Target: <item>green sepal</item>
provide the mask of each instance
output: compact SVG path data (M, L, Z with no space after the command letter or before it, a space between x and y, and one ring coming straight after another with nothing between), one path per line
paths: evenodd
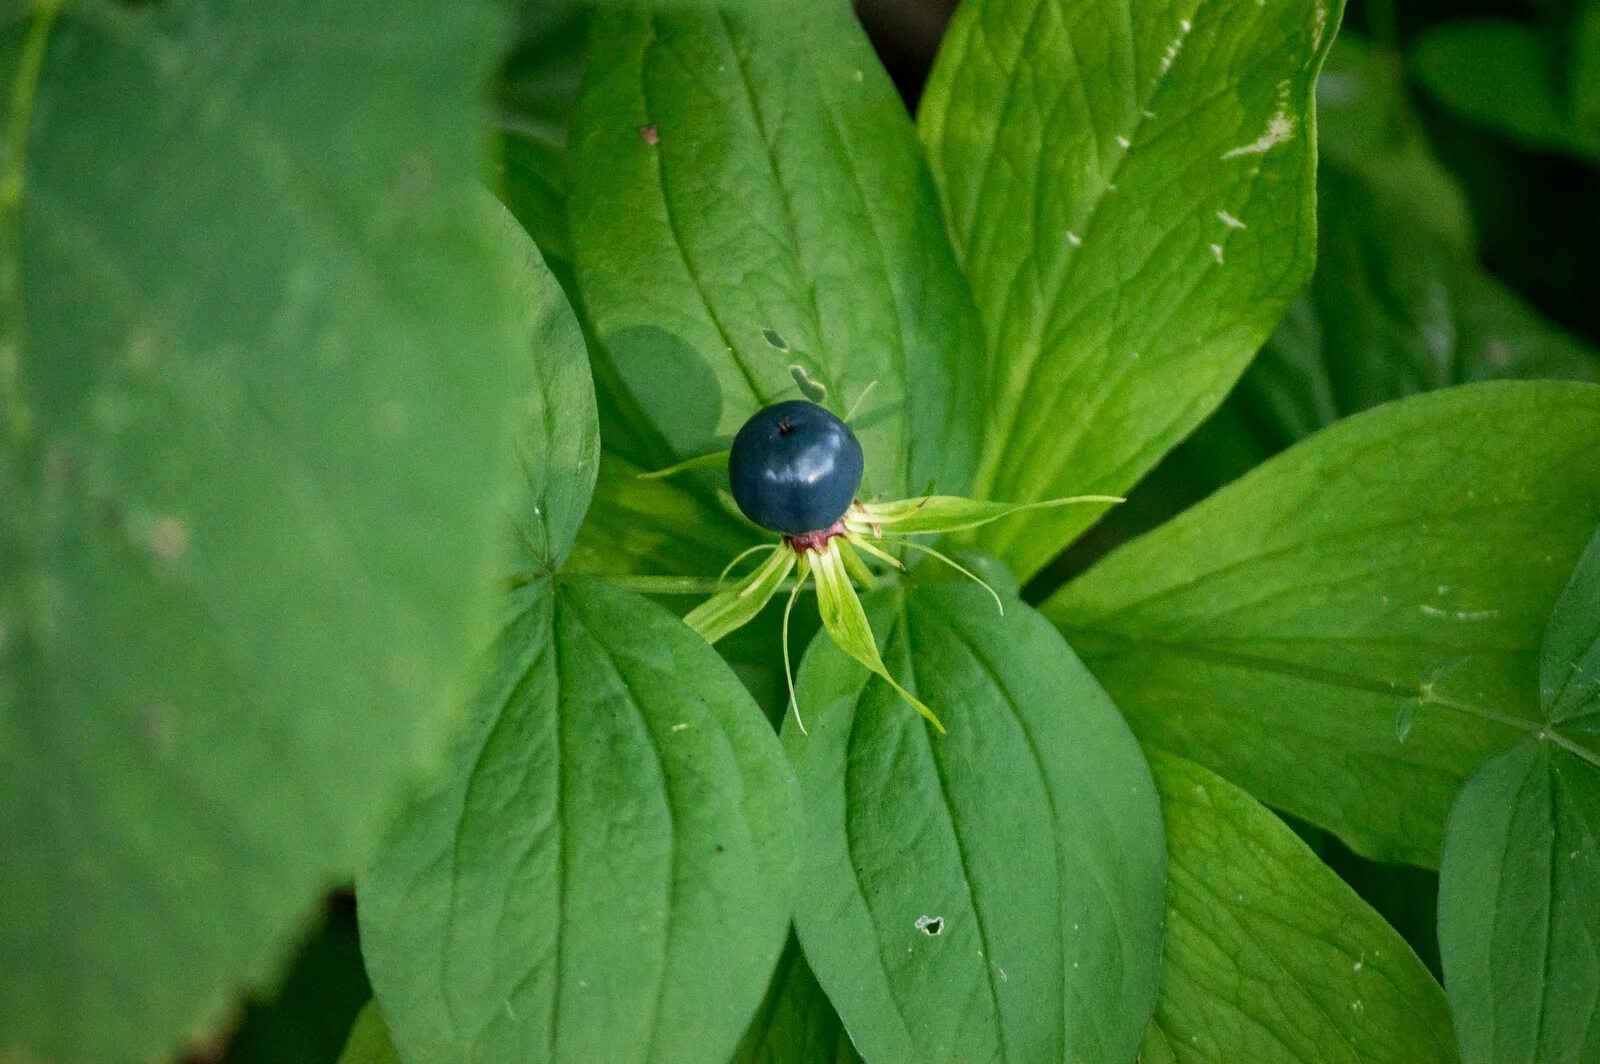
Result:
M946 730L935 713L894 679L883 662L864 610L846 571L846 564L841 554L841 538L835 537L828 541L825 548L810 555L811 566L817 582L817 600L823 628L841 650L888 683L943 735Z
M797 556L793 550L780 547L761 565L728 590L715 594L683 617L684 623L712 644L753 620L768 603L795 566Z
M649 480L663 479L683 473L705 468L726 468L730 452L725 450L697 456L661 469L637 474L638 479Z
M845 521L855 532L881 531L887 534L940 533L970 530L1019 512L1077 504L1095 503L1114 504L1125 501L1122 497L1097 495L1069 497L1022 504L975 500L954 496L929 495L897 501L859 504L846 514Z

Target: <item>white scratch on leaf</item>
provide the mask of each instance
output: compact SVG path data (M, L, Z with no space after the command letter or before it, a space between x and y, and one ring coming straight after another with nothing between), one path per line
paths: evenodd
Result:
M1263 154L1274 147L1291 139L1294 133L1294 121L1283 111L1279 111L1272 117L1265 132L1253 142L1237 147L1226 152L1220 157L1225 160L1252 154Z
M1131 141L1125 136L1120 135L1115 138L1117 142L1122 148L1126 149L1131 147Z
M1486 620L1498 617L1501 612L1497 609L1465 610L1446 610L1427 604L1422 604L1418 607L1422 613L1430 617L1454 619L1460 621Z
M1078 247L1082 245L1082 238L1074 232L1068 231L1066 237L1068 243L1074 247Z
M1243 230L1248 227L1242 220L1225 210L1218 210L1217 215L1218 219L1231 229Z
M1213 243L1210 246L1211 253L1217 264L1220 265L1224 263L1224 250L1221 245Z
M1184 43L1184 38L1180 35L1169 44L1160 62L1161 71L1164 73L1170 70L1175 60L1181 51Z

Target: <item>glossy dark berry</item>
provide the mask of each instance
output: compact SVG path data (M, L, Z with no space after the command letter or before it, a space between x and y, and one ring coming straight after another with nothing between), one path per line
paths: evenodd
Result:
M772 531L793 535L826 530L841 518L857 495L863 472L863 453L859 442L850 428L822 406L802 399L768 405L750 418L736 435L730 451L729 470L733 496L743 513L755 523Z

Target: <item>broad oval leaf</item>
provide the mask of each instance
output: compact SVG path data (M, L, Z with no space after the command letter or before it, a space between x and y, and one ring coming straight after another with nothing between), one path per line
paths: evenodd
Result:
M797 930L810 964L864 1057L874 1063L1132 1059L1151 1011L1159 963L1163 853L1154 787L1137 746L1108 698L1049 625L1022 602L1008 601L1003 619L981 588L944 584L868 595L869 618L891 673L940 712L950 732L941 737L890 688L819 637L802 665L797 694L811 734L785 724L784 742L796 767L807 812Z
M853 423L867 453L865 492L903 497L933 481L944 491L962 491L971 475L977 444L981 333L940 223L932 185L904 108L845 2L828 0L796 9L772 4L758 16L737 12L611 10L594 14L585 80L567 155L569 172L582 175L566 201L582 310L594 336L603 430L609 449L648 470L720 449L757 407L798 394L791 365L826 385L838 414L867 396Z
M488 112L478 95L498 52L497 4L320 4L313 32L299 3L202 3L14 5L0 21L0 63L16 134L0 164L0 581L0 1003L0 1057L85 1062L156 1059L221 1020L238 983L266 981L322 894L367 856L403 778L438 755L468 656L486 633L503 500L512 479L504 424L519 341L506 266L475 202Z
M1161 797L1168 847L1167 923L1160 997L1141 1060L1204 1064L1443 1064L1457 1060L1449 1012L1439 985L1403 939L1323 863L1282 821L1239 789L1200 766L1166 754L1152 753L1150 761Z
M359 885L363 940L373 985L403 1057L428 1062L538 1060L556 1064L696 1062L727 1057L744 1031L784 942L792 902L795 799L794 780L768 723L712 649L663 610L598 578L562 578L518 588L477 707L442 785L412 808Z
M512 519L517 528L524 561L547 575L561 567L572 549L590 502L600 460L595 398L583 337L559 284L518 222L502 208L494 210L507 243L517 256L523 331L530 339L535 357L526 360L533 378L526 407L514 411L519 434L516 444L523 478L523 495L516 501Z
M1136 3L1126 0L970 0L956 12L918 115L960 262L971 283L989 340L990 420L977 489L987 497L1017 502L1088 493L1121 494L1219 404L1313 269L1315 166L1314 82L1342 12L1337 0ZM1097 515L1066 510L993 526L978 538L1025 575L1033 573Z
M1580 1064L1600 1055L1600 768L1546 742L1530 740L1488 762L1463 788L1450 817L1441 864L1439 932L1446 981L1464 1062L1472 1064Z
M1168 524L1115 552L1049 600L1044 612L1061 627L1146 741L1201 762L1273 805L1331 830L1364 855L1434 867L1449 802L1477 765L1535 728L1538 648L1549 611L1600 515L1600 387L1582 384L1501 382L1426 393L1346 419L1268 462Z

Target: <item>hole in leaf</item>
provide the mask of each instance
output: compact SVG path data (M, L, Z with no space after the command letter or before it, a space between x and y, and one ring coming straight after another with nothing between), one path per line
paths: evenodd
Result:
M941 935L944 929L944 920L940 917L923 915L917 919L914 926L929 936L934 937Z

